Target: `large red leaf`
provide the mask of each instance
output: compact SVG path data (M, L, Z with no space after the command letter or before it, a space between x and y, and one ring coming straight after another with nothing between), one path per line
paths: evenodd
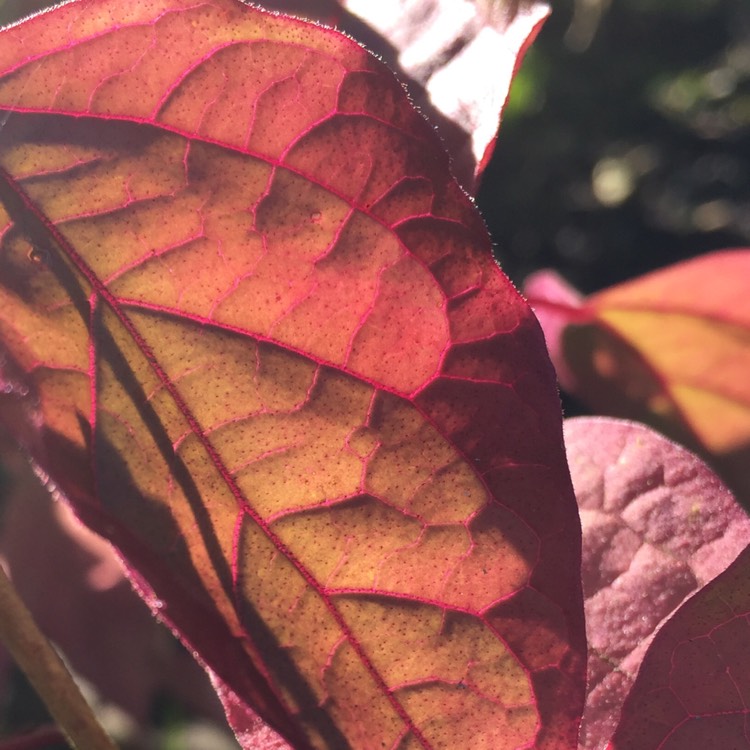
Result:
M451 177L434 133L409 104L399 84L364 49L336 33L223 0L195 4L192 0L81 0L5 31L0 42L0 238L1 415L87 523L111 540L129 561L136 587L210 667L233 716L246 727L248 703L297 747L573 748L583 696L583 634L578 523L563 453L558 402L537 321L491 260L489 241L478 215Z
M634 686L623 708L623 718L607 750L744 750L750 747L750 545L728 569L683 605L656 636L646 656Z
M750 249L717 252L675 265L577 301L548 273L530 280L525 290L544 327L562 385L600 413L646 421L678 441L706 456L741 502L750 510L750 379Z
M579 418L565 421L566 449L580 510L583 533L582 573L589 651L587 700L583 718L580 748L596 750L605 746L617 724L623 701L632 686L652 637L680 604L729 566L750 541L750 519L712 471L691 453L640 424L604 418Z

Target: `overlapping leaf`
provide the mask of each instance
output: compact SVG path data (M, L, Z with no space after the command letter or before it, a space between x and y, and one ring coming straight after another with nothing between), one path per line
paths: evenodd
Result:
M296 747L409 748L572 747L581 707L583 651L577 519L563 455L557 398L537 322L492 261L482 222L449 174L434 134L383 67L356 44L332 32L221 0L196 4L189 0L80 0L5 31L0 44L0 307L2 416L87 522L113 541L131 563L136 587L197 652L229 693L254 708Z
M498 125L509 93L511 81L525 53L550 11L548 4L537 0L477 2L472 0L318 0L266 0L263 7L297 14L342 29L377 54L406 81L415 104L426 114L439 133L451 157L451 170L468 193L474 193L479 179L493 152Z
M607 750L705 750L750 747L750 547L747 547L729 568L682 606L658 634L645 658L635 684L623 708L623 719Z
M682 602L725 570L750 542L750 519L715 475L697 457L640 424L604 418L576 418L565 422L566 448L581 515L583 534L582 573L589 649L587 701L583 719L580 748L594 750L605 746L617 725L621 709L654 634ZM715 711L709 689L703 693L702 712Z
M472 192L493 151L499 121L509 93L512 78L527 48L534 39L550 10L546 3L533 0L521 3L499 1L486 3L461 0L381 0L376 3L365 0L342 0L343 5L366 21L393 45L397 54L398 68L413 79L423 90L412 91L418 105L433 117L433 113L448 119L435 123L453 159L452 169L465 189ZM387 62L391 56L377 45L373 50L384 55Z
M675 439L707 456L746 509L750 506L750 377L750 250L729 250L706 255L600 292L579 303L572 302L566 290L560 299L550 275L533 280L526 291L544 326L563 386L584 400L596 412L647 421Z

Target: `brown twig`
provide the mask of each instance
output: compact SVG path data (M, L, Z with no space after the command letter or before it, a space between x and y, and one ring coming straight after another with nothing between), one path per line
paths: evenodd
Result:
M0 638L39 695L73 747L79 750L116 750L116 746L102 728L59 656L38 628L30 613L16 592L0 564Z

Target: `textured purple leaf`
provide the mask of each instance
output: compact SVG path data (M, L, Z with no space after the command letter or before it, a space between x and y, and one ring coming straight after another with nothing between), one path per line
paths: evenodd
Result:
M750 519L717 477L694 455L642 425L603 417L566 420L565 431L568 459L580 509L583 532L583 557L582 568L589 649L589 692L582 726L581 747L590 750L603 747L616 726L622 702L631 686L653 634L684 600L724 570L737 556L750 539Z

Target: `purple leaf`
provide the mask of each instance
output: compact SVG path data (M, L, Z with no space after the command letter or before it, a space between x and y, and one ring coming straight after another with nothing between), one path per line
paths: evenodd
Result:
M622 702L632 685L652 636L682 602L724 570L737 556L750 539L750 520L718 478L694 455L640 424L603 418L580 418L565 421L565 433L569 464L580 509L583 534L583 556L582 569L589 650L588 697L582 725L581 746L587 750L603 747L617 724Z

